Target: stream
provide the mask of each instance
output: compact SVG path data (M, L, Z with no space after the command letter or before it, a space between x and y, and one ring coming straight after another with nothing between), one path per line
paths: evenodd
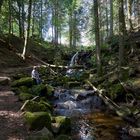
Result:
M132 140L131 137L126 134L125 133L125 124L121 118L109 115L106 111L106 113L102 111L105 107L101 99L97 96L96 95L93 90L75 89L68 90L59 88L55 91L54 95L55 97L54 103L55 105L54 114L57 115L67 116L71 118L72 124L72 130L71 135L73 140L104 140L108 138L110 139L108 140Z
M106 140L104 139L113 140L138 140L137 138L131 137L128 133L127 128L127 124L119 117L111 115L110 112L107 112L107 107L99 96L97 96L95 91L93 90L77 89L70 89L68 90L61 87L59 87L55 90L54 95L55 99L53 102L55 107L54 110L54 115L59 115L66 116L71 118L72 125L72 129L71 134L72 140ZM70 66L72 66L76 64L78 57L79 53L77 51L73 56L70 62ZM72 69L68 69L66 73L67 76L71 76L75 71Z

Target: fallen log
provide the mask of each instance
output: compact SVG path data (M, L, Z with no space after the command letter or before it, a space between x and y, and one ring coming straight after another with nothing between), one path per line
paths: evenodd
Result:
M55 65L47 63L41 60L34 56L32 56L33 58L37 60L43 64L45 64L40 66L47 67L50 69L50 70L52 74L58 74L53 70L50 68L55 68L68 69L82 69L85 67L81 65L69 66Z
M114 108L116 109L120 109L120 106L119 106L109 98L103 94L102 90L97 89L90 81L86 80L86 83L88 83L99 96L105 103L110 105Z
M87 80L86 82L93 88L100 98L104 101L106 105L110 105L108 106L112 108L110 109L114 109L114 110L118 116L122 117L123 119L124 120L131 124L136 125L137 125L137 119L139 118L136 118L137 114L136 113L134 114L135 113L131 112L129 108L125 108L118 105L113 101L109 98L103 94L102 90L97 89L91 82ZM138 113L139 115L139 112Z

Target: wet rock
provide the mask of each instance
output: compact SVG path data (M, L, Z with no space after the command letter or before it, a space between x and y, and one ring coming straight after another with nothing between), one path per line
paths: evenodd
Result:
M44 127L47 127L50 131L51 127L51 117L49 113L45 112L36 112L32 113L30 112L26 112L24 115L25 121L27 124L30 130L40 130Z
M63 116L56 116L58 117L54 117L54 120L58 127L59 127L58 130L59 128L58 133L63 134L70 134L71 130L71 122L70 118Z
M64 135L60 135L54 140L72 140L70 136Z
M76 81L70 81L72 82L67 82L66 87L69 88L78 87L82 84L80 82Z
M53 136L52 132L50 132L45 126L43 129L34 133L28 137L28 140L54 140L54 136Z
M140 128L130 128L129 131L129 135L136 137L140 137Z

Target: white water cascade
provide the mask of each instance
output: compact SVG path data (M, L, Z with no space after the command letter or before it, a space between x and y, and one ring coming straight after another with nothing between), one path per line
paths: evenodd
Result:
M74 66L76 63L78 58L78 54L80 53L76 52L71 59L69 67L70 66ZM72 69L68 69L66 72L67 75L71 74L75 71Z

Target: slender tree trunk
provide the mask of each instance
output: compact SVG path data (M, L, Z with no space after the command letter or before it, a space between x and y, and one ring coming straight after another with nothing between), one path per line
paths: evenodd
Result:
M128 18L130 29L131 30L133 30L132 19L131 21L132 9L132 0L127 0L127 12Z
M19 15L19 19L18 17L19 23L19 37L23 37L22 34L23 36L22 29L22 19L21 12L22 14L21 7L21 2L18 0L17 1L18 9Z
M95 30L95 34L96 48L96 57L97 69L97 73L99 77L101 74L101 56L100 41L99 27L99 23L98 10L98 0L94 0L94 18L95 26L94 24Z
M114 36L113 35L113 0L110 0L110 37Z
M21 17L22 30L22 38L24 38L24 32L25 28L24 30L25 26L24 28L25 15L24 8L24 4L23 0L21 2L22 16L21 14L22 19Z
M73 41L72 45L75 49L76 47L77 35L78 35L77 32L76 19L76 12L74 12L73 16L74 14L73 19L73 39L72 43Z
M140 0L137 0L137 4L138 2L137 7L138 7L137 10L138 14L137 15L139 28L140 26Z
M12 13L11 4L12 4L11 0L8 1L9 9L9 32L8 33L10 38L12 24L11 19L13 18L11 17L12 15L11 11ZM9 41L9 43L10 43L10 42Z
M73 19L72 14L72 10L70 10L69 17L69 44L70 48L74 47L72 45L73 35L72 31L73 29L72 30L73 24Z
M36 5L34 1L33 4L33 13L32 26L32 36L34 39L35 26L35 5Z
M109 34L108 36L109 32L109 27L108 29L109 25L108 14L108 4L107 4L106 5L106 35L108 39ZM107 2L106 0L106 4Z
M119 6L119 65L121 69L121 66L124 66L124 42L126 34L125 19L123 5L123 0L119 0L119 4L118 2Z
M43 1L41 0L40 8L41 6L40 11L41 11L40 16L40 35L41 41L43 39L43 35L42 32L43 26L42 22L43 18L42 12L43 6Z
M21 55L24 60L25 60L26 51L27 47L30 34L30 24L31 18L32 4L32 0L29 0L28 14L28 18L27 31L25 31L25 38L23 51L22 55Z

